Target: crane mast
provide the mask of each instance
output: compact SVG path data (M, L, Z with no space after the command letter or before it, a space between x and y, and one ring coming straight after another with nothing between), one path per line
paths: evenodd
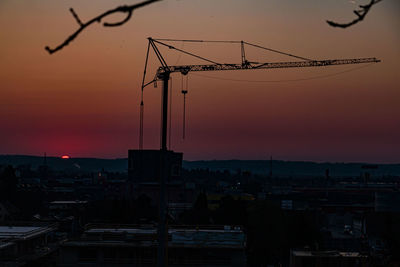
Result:
M166 257L166 249L168 248L167 233L168 233L166 220L167 208L165 197L166 193L166 182L168 174L166 159L166 155L168 150L167 145L168 109L168 82L172 73L180 73L185 76L190 72L208 71L239 70L249 70L266 69L289 68L316 67L368 63L377 63L381 60L374 58L338 59L322 60L314 60L302 57L242 41L210 41L208 42L236 43L241 45L241 63L237 64L233 64L219 63L175 47L171 45L161 42L161 40L176 41L199 42L206 42L201 40L184 40L156 39L148 38L149 41L142 84L142 97L143 95L143 89L147 86L159 80L163 82L162 97L162 115L161 138L160 151L161 151L160 174L160 194L159 213L158 236L159 245L158 250L158 266L164 266L167 264ZM244 45L248 45L273 52L296 58L303 61L277 62L251 62L246 59ZM163 57L156 44L158 44L202 60L210 64L169 66ZM157 71L154 79L147 83L145 83L146 72L150 46L152 48L161 64ZM143 112L143 98L141 104L141 114L139 148L142 149L143 133L143 120L142 116Z

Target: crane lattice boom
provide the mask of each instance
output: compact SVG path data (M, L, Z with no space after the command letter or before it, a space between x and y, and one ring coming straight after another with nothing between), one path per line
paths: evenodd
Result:
M288 68L311 67L317 67L339 65L353 64L368 63L376 63L381 61L375 58L358 58L356 59L345 59L323 60L300 61L290 62L284 62L262 63L233 64L216 64L194 65L184 65L176 66L160 67L157 71L157 77L162 78L163 73L167 72L172 73L179 72L183 74L194 71L211 71L234 70L259 69Z

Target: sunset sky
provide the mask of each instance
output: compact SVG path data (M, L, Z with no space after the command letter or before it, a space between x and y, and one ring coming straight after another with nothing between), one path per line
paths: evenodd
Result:
M385 0L375 6L362 22L348 29L340 29L327 26L326 19L347 23L354 18L353 9L369 1L327 0L165 0L135 11L131 20L122 27L104 28L100 24L92 25L67 47L51 56L44 50L45 46L55 47L79 27L68 9L72 6L84 22L117 5L140 2L132 0L17 0L0 0L0 154L20 154L57 156L114 158L127 157L127 149L138 149L140 89L148 37L162 38L221 40L242 40L312 59L330 59L372 57L380 58L382 63L367 65L350 65L318 68L217 72L202 72L190 74L187 98L187 138L182 140L182 112L181 75L172 75L173 94L172 137L172 149L184 153L184 159L266 159L272 156L276 159L351 162L400 163L400 2L396 0ZM159 149L161 86L147 86L144 94L145 108L144 149ZM224 63L240 63L240 46L236 44L192 44L176 42L175 46ZM250 48L246 51L249 60L261 62L294 61L292 58ZM166 49L161 50L170 65L196 64L201 62ZM159 64L152 54L149 66L149 79L153 76ZM118 21L125 16L114 15L106 21Z

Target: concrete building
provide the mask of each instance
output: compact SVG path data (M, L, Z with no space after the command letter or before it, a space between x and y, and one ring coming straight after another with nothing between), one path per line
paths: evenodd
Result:
M89 225L87 229L79 239L66 242L61 246L59 262L59 266L147 266L155 266L157 255L157 231L155 226L142 227L130 225ZM246 244L246 237L243 231L238 227L218 227L196 228L192 226L171 226L168 231L168 266L203 266L207 267L218 266L246 266L245 248Z
M160 176L161 152L160 150L129 150L128 155L128 174L130 181L134 183L149 182L159 182ZM181 176L182 164L183 158L183 154L171 151L167 151L167 157L166 162L168 173L168 181L175 180L180 180Z
M0 225L0 266L22 266L30 264L36 266L45 266L48 264L50 255L58 248L57 243L52 239L57 227L56 225L35 224L29 223L15 223L7 225Z
M0 223L11 219L13 218L16 213L17 215L18 210L17 208L7 201L0 201Z
M52 216L63 217L67 217L76 215L79 211L83 211L87 206L88 205L88 201L73 200L69 200L65 201L53 201L49 203L49 215Z
M291 250L290 255L290 267L338 267L336 266L345 267L373 267L369 263L368 256L355 252L326 251L320 251L298 250Z

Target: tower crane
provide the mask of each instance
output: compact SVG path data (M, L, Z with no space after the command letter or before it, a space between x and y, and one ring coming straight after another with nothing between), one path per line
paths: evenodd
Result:
M355 64L370 63L377 63L381 61L376 58L331 59L325 60L315 60L302 57L272 49L264 47L244 41L214 41L192 40L158 39L148 38L148 47L142 85L142 92L145 87L157 81L161 80L163 84L162 113L161 148L161 150L167 150L168 94L168 82L172 73L180 73L186 76L189 72L212 71L245 70L267 69L288 68L317 67ZM238 43L241 45L241 63L230 64L226 63L220 63L183 50L161 41L205 42ZM303 60L301 61L277 62L254 62L246 60L245 51L245 45L267 50L273 52L281 54ZM168 65L161 53L157 45L165 46L166 47L199 59L209 64L187 65L178 65L172 66ZM151 81L145 84L146 73L150 46L152 48L161 64L156 73L155 78ZM141 128L140 133L139 148L142 149L143 143L143 109L143 100L141 103Z
M159 240L158 257L158 266L165 266L166 262L165 259L167 244L166 209L165 194L166 178L168 175L166 168L167 137L168 117L168 89L170 75L174 73L180 73L186 76L189 72L212 71L235 70L250 70L265 69L288 68L317 67L369 63L377 63L381 61L376 58L331 59L323 60L315 60L298 56L288 53L265 47L243 41L215 41L193 40L159 39L154 39L149 37L143 78L142 83L142 98L140 106L140 120L139 149L143 149L143 89L147 86L158 81L162 81L162 112L161 141L160 148L162 157L161 162L160 192L159 223L158 236ZM220 63L181 49L165 43L165 41L174 42L194 42L233 43L240 44L241 48L241 62L233 64ZM254 62L246 60L245 49L245 45L292 57L302 61L276 62ZM207 62L207 64L187 65L168 65L157 46L160 45ZM152 48L161 65L157 70L154 79L149 82L145 83L150 48ZM188 91L182 92L185 95Z

